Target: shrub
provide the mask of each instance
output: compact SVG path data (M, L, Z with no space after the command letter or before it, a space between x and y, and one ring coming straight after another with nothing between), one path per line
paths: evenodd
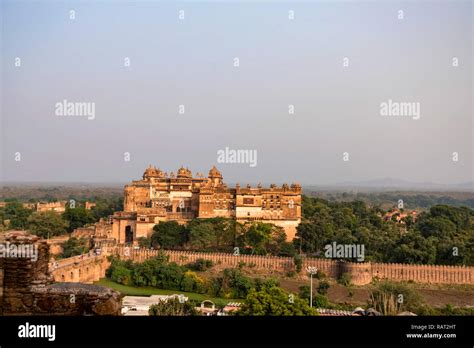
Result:
M313 295L313 305L314 307L323 308L327 308L329 305L329 301L327 297L321 294L317 293L318 294Z
M132 271L124 266L125 265L118 265L113 268L110 277L114 282L125 285L131 285L133 284L132 277Z
M297 255L294 255L293 259L295 267L297 273L300 273L302 270L303 263L303 259L300 254L295 254Z
M88 244L86 239L82 238L79 239L74 237L72 237L62 244L63 252L57 257L60 258L67 258L83 254L89 251L89 249Z
M150 248L151 246L151 239L149 238L143 237L139 237L137 240L139 247L144 248Z
M165 300L153 305L149 309L149 315L152 316L195 316L199 314L195 308L194 302L190 301L182 302L177 298L173 298L171 299Z
M351 277L349 273L342 273L338 279L338 283L345 286L349 286L351 283Z
M410 311L418 314L425 315L433 312L424 302L422 297L412 288L405 284L388 281L382 281L377 286L370 294L369 305L378 311L385 315L394 315L403 311Z
M328 291L329 287L330 289L330 284L326 281L320 281L318 287L318 293L322 295L326 295Z
M328 276L323 272L321 270L317 270L315 277L315 278L319 280L324 279Z
M236 313L236 315L243 316L247 315L256 316L287 316L318 315L317 311L313 308L310 308L305 301L297 297L291 302L288 300L290 295L282 289L274 286L275 287L265 288L259 291L252 289L247 296L241 310Z
M195 271L205 271L213 267L214 265L212 261L207 259L199 258L194 262L187 265L187 268L191 269Z
M200 278L195 273L191 271L187 271L184 275L182 279L180 288L182 291L191 292L202 292L204 281Z

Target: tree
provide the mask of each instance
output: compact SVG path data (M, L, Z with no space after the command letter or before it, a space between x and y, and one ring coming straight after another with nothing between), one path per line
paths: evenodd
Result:
M323 295L327 295L328 290L330 287L330 286L329 282L325 281L320 281L317 290L319 294Z
M241 316L302 316L317 315L317 311L309 306L306 301L296 296L291 296L282 289L278 287L266 287L259 291L252 289L247 296L240 311L235 314Z
M78 207L74 208L66 207L66 209L62 216L64 220L65 220L69 223L68 232L71 232L78 228L82 227L87 224L93 223L95 221L90 211L85 209L84 207Z
M212 250L215 245L216 233L213 225L209 222L203 222L199 223L195 223L189 226L189 242L188 244L191 249L206 251Z
M120 198L105 200L107 199L99 199L95 198L94 200L95 206L91 208L91 213L95 221L99 221L100 218L106 218L114 213L115 211L119 211L123 210L123 200Z
M211 284L210 291L213 296L228 298L245 298L250 290L254 285L251 279L244 275L240 269L227 268L229 269L224 269L222 277L218 277L213 279Z
M295 254L297 255L294 255L293 259L295 266L296 272L299 273L302 271L303 262L303 258L299 254Z
M250 225L247 230L240 239L242 245L250 247L252 254L263 255L269 254L278 255L289 253L294 255L294 251L287 245L285 232L282 228L269 223L255 222Z
M226 252L232 252L237 243L237 238L241 233L242 229L242 225L233 219L218 217L217 218L203 219L193 219L188 225L189 237L187 246L192 249L200 250Z
M405 284L388 281L382 281L376 285L376 288L370 293L370 297L368 303L371 307L385 315L395 315L400 312L409 311L419 314L428 314L429 309L426 305L423 299L417 291Z
M7 203L4 209L4 215L3 220L10 220L8 228L22 230L27 229L28 225L28 218L33 212L32 210L24 208L22 204L16 201L12 201Z
M396 243L389 257L390 262L399 263L424 264L433 264L436 258L436 239L432 237L426 239L417 231L410 231L402 236Z
M199 315L198 311L195 308L194 304L188 301L184 302L175 297L166 300L162 300L158 303L150 306L149 311L149 316L194 316Z
M43 238L48 238L61 235L67 233L68 223L62 219L60 215L52 211L48 211L44 212L36 212L31 215L28 219L28 231L39 236Z
M60 256L62 258L66 258L86 253L89 249L87 245L87 241L83 238L79 239L74 237L72 237L62 244L63 251Z
M141 237L137 238L137 239L139 247L144 248L150 248L151 244L151 239L146 237Z
M160 247L165 249L169 249L178 248L182 247L186 240L186 236L187 232L185 226L179 224L175 221L161 221L160 223L154 226L153 231L154 231L151 237L151 244L155 247Z

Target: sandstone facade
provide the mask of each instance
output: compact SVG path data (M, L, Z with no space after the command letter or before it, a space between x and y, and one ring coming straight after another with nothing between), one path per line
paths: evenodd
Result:
M125 186L124 211L115 213L112 218L113 222L112 235L120 244L127 243L133 243L137 238L150 236L155 225L161 221L176 221L183 224L194 218L206 218L221 217L232 218L242 222L257 221L272 223L283 228L287 235L287 240L292 240L296 232L296 228L301 221L301 186L297 184L277 186L272 184L269 188L247 186L242 188L238 184L233 188L228 188L224 182L221 173L214 167L210 170L207 178L198 173L194 177L189 169L181 167L176 173L167 174L156 168L151 166L144 172L142 180L133 181L130 185Z

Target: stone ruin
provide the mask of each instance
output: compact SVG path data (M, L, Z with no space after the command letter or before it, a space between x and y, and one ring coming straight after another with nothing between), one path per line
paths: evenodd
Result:
M120 315L121 309L121 297L118 292L104 287L89 284L75 283L54 283L53 278L48 269L49 255L49 247L46 241L24 231L11 231L0 237L0 315L47 315L70 316L95 315ZM18 250L30 248L30 250L37 250L34 258L16 254L14 256L6 254L7 245Z

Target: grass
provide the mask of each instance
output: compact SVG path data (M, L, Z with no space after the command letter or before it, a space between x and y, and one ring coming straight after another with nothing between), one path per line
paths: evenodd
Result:
M192 300L201 302L205 300L209 300L218 306L222 306L230 302L242 302L242 300L236 299L228 299L215 297L211 297L205 294L194 293L190 292L185 292L177 290L170 290L160 289L153 287L141 287L129 286L116 283L107 278L103 278L93 284L104 286L104 287L113 289L119 292L123 295L130 296L140 296L163 295L182 294Z

